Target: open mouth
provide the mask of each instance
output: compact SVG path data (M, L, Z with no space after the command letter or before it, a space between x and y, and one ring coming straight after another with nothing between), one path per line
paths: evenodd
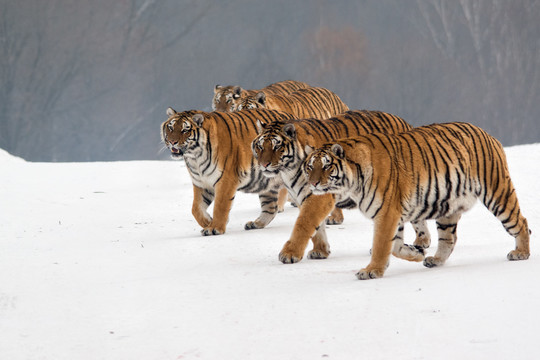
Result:
M180 149L176 148L170 148L171 153L171 157L174 159L180 158L182 157L184 152Z

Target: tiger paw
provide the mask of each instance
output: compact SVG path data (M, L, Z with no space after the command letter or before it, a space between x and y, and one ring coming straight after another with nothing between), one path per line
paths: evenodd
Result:
M304 250L303 248L301 251L294 246L295 245L291 245L291 241L290 240L285 243L285 244L279 255L279 259L282 263L289 264L296 263L300 261L302 259Z
M293 255L282 253L284 252L280 252L279 257L279 259L282 263L287 264L292 264L301 261L302 257L298 257Z
M204 236L216 235L220 235L224 233L225 232L224 230L220 230L216 228L211 227L207 227L201 230L201 234Z
M438 257L430 256L431 257L426 257L424 260L423 265L429 268L440 266L444 265L444 261Z
M366 280L379 278L383 277L385 270L386 269L373 269L367 270L369 269L365 268L356 273L356 277L360 280Z
M260 229L265 228L263 227L265 226L260 224L256 222L258 221L250 221L246 223L244 227L245 230Z
M329 225L339 225L343 223L343 217L339 218L333 217L334 216L329 216L326 220L326 224Z
M418 235L413 244L415 247L420 248L426 249L430 247L431 242L431 238L424 233Z
M521 260L525 260L529 258L529 252L520 251L516 250L511 250L507 255L507 259L511 261Z
M419 262L423 260L425 255L424 248L416 245L403 244L397 248L392 250L392 254L397 257L406 260L410 261Z
M329 225L337 225L342 224L344 220L344 216L342 210L338 208L334 208L333 210L327 218L326 220L326 224Z
M309 259L326 259L330 255L330 251L318 250L312 249L314 250L309 251L307 257Z

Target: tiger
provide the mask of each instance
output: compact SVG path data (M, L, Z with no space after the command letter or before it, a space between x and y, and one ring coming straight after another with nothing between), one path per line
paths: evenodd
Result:
M225 111L230 112L235 111L239 101L246 96L255 95L261 91L267 94L289 94L297 90L310 87L307 83L293 80L286 80L271 84L260 90L248 90L244 89L239 86L229 86L215 85L214 90L214 94L212 102L212 109L215 111Z
M465 122L454 122L422 126L400 134L389 134L377 133L343 139L327 143L309 154L302 165L302 170L313 194L324 195L334 194L338 200L354 203L364 215L374 220L374 233L371 259L370 263L355 275L362 280L382 277L387 267L390 254L411 261L422 262L427 267L442 266L453 251L457 238L457 224L463 213L470 209L478 198L494 216L501 222L507 233L515 238L515 249L508 253L507 260L524 260L530 258L529 242L530 232L526 218L522 215L515 189L511 180L504 150L500 142L479 127ZM423 249L404 244L402 234L404 221L417 221L435 218L439 237L437 250L433 256L425 257Z
M302 174L301 165L306 156L306 148L318 147L329 141L348 136L365 134L377 131L391 133L397 133L409 130L411 126L402 119L394 115L379 111L357 110L347 112L325 120L308 119L283 122L278 121L260 125L259 135L252 141L252 151L261 172L269 178L281 177L294 202L299 205L300 211L290 238L285 244L279 255L279 260L284 263L295 263L301 260L311 237L313 242L313 249L308 254L308 259L325 259L330 255L330 249L324 227L325 218L335 206L334 194L322 194L318 196L312 196L312 192L307 181ZM422 247L430 247L430 235L426 223L422 221L413 224L417 234L415 245ZM343 214L339 208L349 206L346 202L339 203L325 223L338 224L343 221Z
M259 168L255 166L250 147L251 141L257 134L256 122L285 121L291 119L293 115L271 110L255 110L235 113L213 112L204 112L196 110L177 112L172 108L167 108L168 119L161 124L161 139L170 152L173 159L183 158L192 181L194 194L192 212L195 219L202 228L202 235L219 235L225 233L229 213L237 190L250 193L258 193L261 205L261 213L258 218L245 224L246 230L263 228L274 219L277 209L277 194L282 185L281 179L271 179L263 176ZM206 210L214 200L213 217Z
M292 114L301 119L309 118L326 119L349 110L348 106L334 93L327 89L319 87L311 87L298 90L288 95L268 95L263 92L260 92L253 96L247 96L242 99L237 107L238 111L249 109L259 109L263 108L277 110Z

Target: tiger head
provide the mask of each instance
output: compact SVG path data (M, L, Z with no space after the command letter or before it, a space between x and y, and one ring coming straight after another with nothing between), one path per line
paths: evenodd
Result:
M171 156L174 160L183 157L196 157L197 153L196 149L200 147L205 138L201 127L205 117L202 113L195 111L177 112L171 108L167 108L168 119L161 125L161 137L164 144L171 152Z
M277 121L264 125L258 120L259 134L252 142L252 150L255 158L258 163L263 174L268 177L277 176L281 170L293 170L296 164L300 164L301 160L298 150L299 146L297 139L295 127L292 123L285 123Z
M262 109L266 109L266 97L265 93L261 91L262 92L260 92L253 96L246 96L238 100L236 107L237 110Z
M214 89L214 95L212 103L212 110L217 111L231 112L236 111L237 104L242 95L243 89L239 86L226 86L216 85Z
M308 182L313 193L317 195L328 193L338 194L343 192L346 185L349 181L351 171L345 157L344 148L339 144L329 144L310 153L302 164L302 171Z

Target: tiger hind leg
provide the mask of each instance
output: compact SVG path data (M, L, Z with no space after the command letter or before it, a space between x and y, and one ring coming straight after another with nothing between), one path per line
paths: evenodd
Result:
M431 267L442 266L446 261L452 252L457 241L457 224L461 216L461 212L444 218L440 218L436 220L438 235L438 245L437 250L434 256L426 257L423 264L427 267Z
M417 262L423 261L425 256L424 249L422 246L412 245L405 244L403 239L404 227L403 223L398 224L398 228L393 240L392 254L397 257L405 260Z
M493 196L484 198L484 204L497 218L501 222L507 233L515 238L515 249L511 251L507 254L507 259L512 261L517 260L525 260L529 258L530 252L529 242L531 233L526 218L522 215L515 190L511 181L507 181L506 186L500 186L505 192L492 190Z
M519 214L519 219L516 226L509 225L511 221L503 224L508 233L514 237L516 244L516 248L507 254L507 259L512 261L519 260L525 260L529 258L530 254L530 249L529 244L530 236L531 232L528 226L527 220Z
M526 219L523 218L524 226L519 233L515 236L516 242L516 246L515 250L510 251L507 255L507 259L512 261L519 260L525 260L529 258L530 254L529 244L529 240L531 232L528 227Z
M261 205L261 214L256 220L247 222L244 226L245 230L259 229L263 228L269 224L275 217L278 211L278 193L275 189L259 193L259 198Z

